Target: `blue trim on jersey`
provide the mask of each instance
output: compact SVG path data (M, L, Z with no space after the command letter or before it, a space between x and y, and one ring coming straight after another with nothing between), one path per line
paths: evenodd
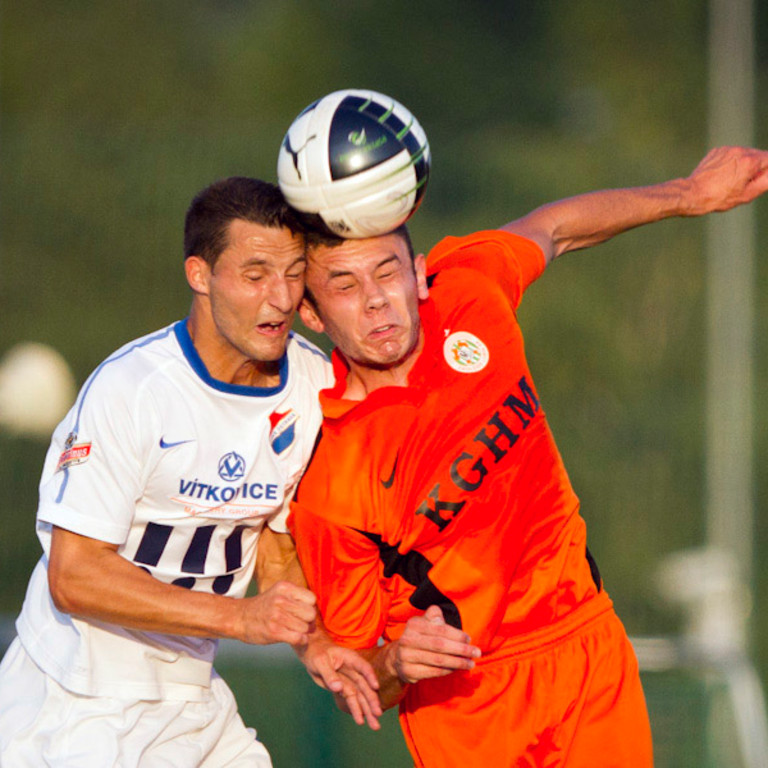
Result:
M286 351L280 360L279 371L280 380L279 384L273 387L259 387L230 384L212 377L198 353L189 334L187 326L187 319L178 322L172 326L183 353L192 368L201 380L210 387L222 392L253 397L267 397L278 393L286 386L288 378L288 356Z
M322 350L306 340L298 338L297 339L292 331L290 334L291 338L294 338L298 346L309 351L325 360L326 362L330 362L329 356Z
M80 399L78 405L76 418L71 433L77 434L79 430L79 422L84 402L87 396L93 382L104 367L110 363L120 359L134 351L136 349L166 338L173 329L173 325L136 343L121 352L114 354L102 362L94 371L85 384L80 394ZM61 503L69 478L69 468L64 468L64 478L58 494L54 503Z

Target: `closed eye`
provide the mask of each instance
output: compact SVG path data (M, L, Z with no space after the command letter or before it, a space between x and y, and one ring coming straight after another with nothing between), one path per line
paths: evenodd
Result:
M378 269L376 273L376 279L386 279L399 273L401 268L401 263L397 256L393 255L378 265Z
M332 290L340 292L347 292L355 286L356 284L355 280L351 278L351 276L347 274L340 274L332 277L329 284Z

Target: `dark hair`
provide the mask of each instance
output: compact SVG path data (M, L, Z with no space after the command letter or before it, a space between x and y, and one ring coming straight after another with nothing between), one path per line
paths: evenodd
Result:
M228 243L228 231L231 220L241 219L270 228L287 228L293 233L303 233L303 227L290 207L277 186L257 179L245 177L231 177L213 183L195 196L186 213L184 233L184 258L194 255L200 256L212 267Z
M347 240L329 231L321 221L317 225L309 221L309 215L302 215L302 223L305 225L304 234L307 250L311 249L318 246L323 246L331 248L339 246ZM414 251L409 231L405 223L388 233L400 237L404 242L411 260L414 260Z

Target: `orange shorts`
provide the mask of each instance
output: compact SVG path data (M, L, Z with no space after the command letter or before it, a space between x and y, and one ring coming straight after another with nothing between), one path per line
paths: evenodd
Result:
M411 685L400 707L400 724L416 765L420 768L472 767L483 768L558 768L650 768L653 764L650 727L636 657L622 625L604 592L556 625L513 640L486 659L479 661L473 670Z

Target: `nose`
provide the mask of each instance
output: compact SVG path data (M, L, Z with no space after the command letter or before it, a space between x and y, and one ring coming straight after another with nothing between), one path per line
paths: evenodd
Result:
M289 314L294 308L294 299L288 283L284 278L275 276L271 281L269 299L270 304L284 314Z
M365 305L366 311L374 311L386 307L389 303L387 295L376 281L372 280L366 285L365 300Z

